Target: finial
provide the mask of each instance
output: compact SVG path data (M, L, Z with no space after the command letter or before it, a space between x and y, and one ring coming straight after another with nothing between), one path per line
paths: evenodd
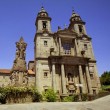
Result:
M45 12L44 6L42 5L40 13L41 12Z
M44 10L44 6L42 2L41 10Z
M24 42L24 40L22 36L21 36L19 41L22 42Z
M42 5L41 10L44 10L44 7Z
M74 11L74 7L72 7L72 13L76 13Z

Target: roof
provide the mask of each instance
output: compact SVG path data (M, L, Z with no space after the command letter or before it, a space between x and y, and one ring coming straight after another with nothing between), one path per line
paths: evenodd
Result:
M7 74L11 74L11 70L9 69L0 69L0 73ZM28 74L33 75L35 74L32 70L28 70Z
M28 74L33 75L35 74L34 71L30 70L28 70Z
M0 69L0 73L10 74L10 71L12 70L8 69Z

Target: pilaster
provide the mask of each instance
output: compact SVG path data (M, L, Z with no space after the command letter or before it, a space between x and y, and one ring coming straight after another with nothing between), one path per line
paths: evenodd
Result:
M55 64L52 64L52 86L55 92L56 92L56 82L55 69Z
M66 87L66 82L65 73L64 66L65 65L61 64L61 74L62 78L61 76L62 80L62 91L63 95L67 94Z
M88 86L89 93L92 94L92 88L90 76L88 66L86 65L85 69L86 67L86 73Z
M81 91L82 89L82 93L86 93L85 85L83 76L82 67L83 66L79 65L79 72L80 82L82 85L81 89L82 87Z

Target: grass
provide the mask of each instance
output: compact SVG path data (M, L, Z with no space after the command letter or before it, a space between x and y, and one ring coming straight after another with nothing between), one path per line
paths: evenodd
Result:
M105 90L110 89L110 85L102 85L102 90Z

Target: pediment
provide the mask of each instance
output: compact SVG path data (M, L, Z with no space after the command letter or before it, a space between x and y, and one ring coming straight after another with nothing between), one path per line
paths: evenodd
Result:
M69 38L70 37L71 38L79 36L78 35L76 32L69 29L63 29L65 30L61 30L57 32L57 35L61 37L68 37Z
M74 31L69 29L63 29L65 30L61 30L56 33L60 34L78 34Z

